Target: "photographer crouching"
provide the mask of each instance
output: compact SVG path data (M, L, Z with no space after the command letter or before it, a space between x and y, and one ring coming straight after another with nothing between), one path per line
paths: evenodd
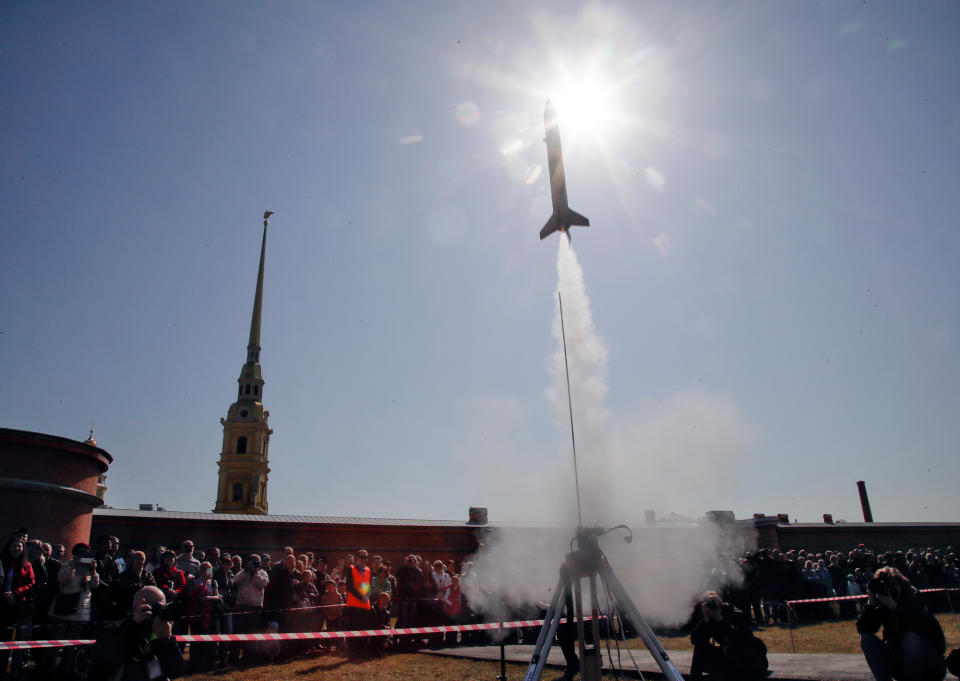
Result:
M877 681L941 681L946 673L944 658L945 638L939 623L927 607L922 595L898 569L891 567L878 569L867 585L868 600L857 621L857 630L861 635L861 648L872 673ZM875 635L882 625L883 641Z
M167 604L163 591L155 586L145 586L135 594L131 614L119 623L104 630L98 638L92 650L88 681L156 681L175 678L183 672L184 662L180 649L172 632L172 622L184 615L181 603Z
M694 624L690 639L694 647L690 677L691 681L697 681L704 675L715 681L758 681L765 679L768 667L767 650L763 641L753 635L749 617L729 603L722 602L716 591L705 591L691 619Z

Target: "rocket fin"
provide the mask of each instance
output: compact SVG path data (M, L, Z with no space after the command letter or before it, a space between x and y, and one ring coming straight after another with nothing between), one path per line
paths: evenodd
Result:
M540 239L542 240L554 232L559 228L558 222L555 215L551 215L543 227L540 232Z
M563 216L563 223L567 226L589 226L590 224L589 219L573 210L567 209Z

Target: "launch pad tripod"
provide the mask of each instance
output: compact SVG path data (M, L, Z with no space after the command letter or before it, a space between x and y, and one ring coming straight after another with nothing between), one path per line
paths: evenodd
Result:
M545 616L525 677L525 681L539 681L555 636L559 639L567 664L568 676L577 670L571 632L575 623L582 681L601 681L600 623L598 577L609 602L612 618L604 624L609 632L614 629L616 617L622 633L624 620L633 625L668 681L684 681L682 677L609 565L598 543L600 537L616 529L624 529L629 533L624 541L630 542L633 534L625 524L608 529L600 527L583 527L571 391L562 298L559 290L557 294L562 336L570 423L579 528L570 543L571 550L560 569L560 578ZM588 594L591 609L589 647L584 618L582 581L588 580ZM561 625L562 613L566 609L566 622Z
M598 577L611 601L611 612L620 619L621 630L625 618L637 631L668 681L683 681L682 677L614 573L599 546L598 537L618 528L630 529L622 525L609 529L594 527L579 527L571 544L571 550L560 570L560 578L544 619L525 677L525 681L539 681L555 636L562 625L560 638L562 646L572 648L569 628L575 625L583 681L599 681L601 674L601 651L598 647L600 628L600 616L597 586ZM588 583L592 619L584 622L582 583L585 578ZM561 616L565 605L567 621L561 625ZM591 627L591 637L586 636L586 623ZM605 627L612 628L615 624L609 620ZM632 533L624 540L631 541ZM568 670L572 669L568 658ZM572 549L575 541L578 548Z

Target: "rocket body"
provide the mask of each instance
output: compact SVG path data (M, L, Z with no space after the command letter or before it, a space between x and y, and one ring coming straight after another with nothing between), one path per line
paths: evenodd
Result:
M544 113L545 141L547 149L547 157L553 209L553 213L540 231L540 240L558 230L566 234L570 238L569 227L574 226L589 226L589 219L582 215L570 209L568 205L562 150L556 111L551 102L547 100Z

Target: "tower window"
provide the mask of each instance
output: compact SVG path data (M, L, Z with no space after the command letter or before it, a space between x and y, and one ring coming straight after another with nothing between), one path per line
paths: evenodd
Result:
M242 502L243 487L242 483L235 483L232 488L232 498L233 502Z
M249 395L251 391L251 387L248 383L246 386L246 394Z
M247 437L242 436L237 439L237 453L243 454L247 452Z
M254 395L259 395L259 386L255 385L253 391L254 391Z

